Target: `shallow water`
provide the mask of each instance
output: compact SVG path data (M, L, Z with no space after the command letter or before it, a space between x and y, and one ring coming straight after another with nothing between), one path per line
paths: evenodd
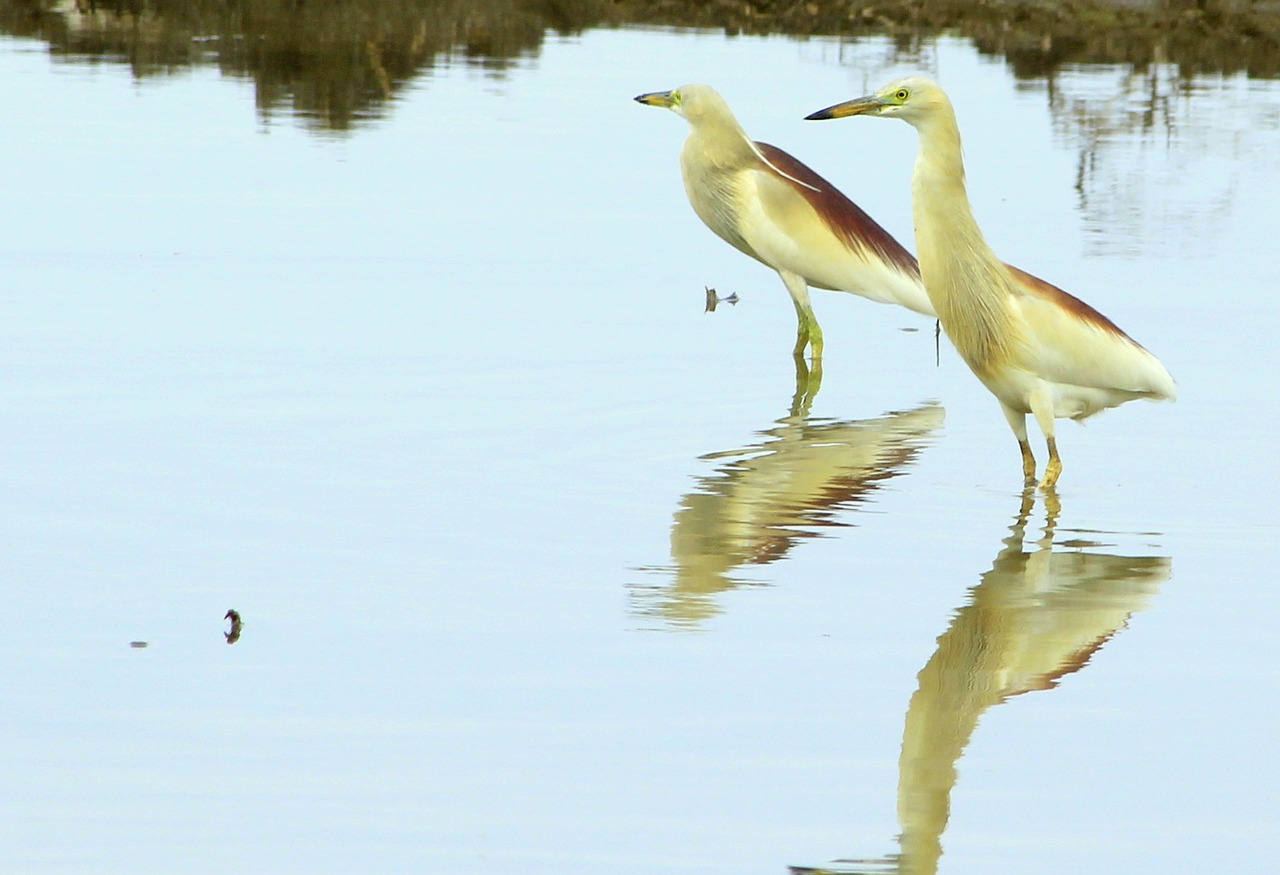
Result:
M905 873L1258 871L1280 851L1274 748L1276 469L1274 230L1280 218L1280 86L1277 82L1086 66L1027 81L959 39L930 41L908 55L885 39L801 41L688 32L587 30L490 65L457 56L402 82L381 108L335 126L305 101L269 105L250 79L198 63L156 76L19 37L0 40L4 223L0 246L0 495L8 625L0 647L6 755L0 781L0 867L9 872L443 872L474 865L509 872L785 872L788 866ZM975 211L1000 255L1088 299L1160 356L1180 382L1176 405L1132 404L1059 434L1066 465L1059 502L1024 503L1016 448L995 405L924 319L842 295L815 293L828 347L820 393L796 399L793 311L777 278L707 233L685 204L676 162L685 122L631 102L632 95L699 80L719 86L751 134L794 152L908 242L912 130L870 119L811 125L803 115L920 68L946 83L960 113ZM704 314L705 286L741 299ZM227 608L244 616L241 638L227 646Z

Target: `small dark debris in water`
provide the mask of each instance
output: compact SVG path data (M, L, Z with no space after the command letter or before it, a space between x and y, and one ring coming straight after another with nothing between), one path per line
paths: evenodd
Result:
M137 649L143 649L149 646L148 642L136 640L129 643L130 648Z
M230 631L224 632L224 636L227 644L234 644L239 640L242 628L242 620L240 615L235 609L229 609L223 618L231 621Z
M904 327L899 330L907 333L915 333L919 331L919 329L914 327Z
M705 312L714 312L718 304L722 302L735 306L739 299L736 293L732 293L725 297L719 297L715 289L704 285L706 296L706 305Z

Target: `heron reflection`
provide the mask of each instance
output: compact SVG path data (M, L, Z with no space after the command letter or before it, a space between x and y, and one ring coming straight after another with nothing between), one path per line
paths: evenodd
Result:
M798 394L791 413L760 434L761 440L737 449L708 454L701 458L719 463L715 472L698 478L697 486L682 498L670 532L675 579L668 584L636 588L637 611L677 626L692 626L718 613L715 595L750 582L734 575L736 569L770 564L786 555L797 542L819 536L818 528L845 525L839 514L865 504L884 482L903 473L945 419L944 408L934 403L863 420L834 420L806 417L807 401Z
M1043 534L1027 545L1026 529L1033 502L1029 491L1001 551L940 639L936 650L918 675L918 685L907 710L899 766L898 813L901 829L898 853L875 859L842 860L820 869L792 867L793 873L933 875L937 870L950 811L950 794L958 779L957 764L985 710L1016 696L1055 687L1061 678L1084 668L1104 644L1126 627L1132 614L1145 609L1161 584L1171 576L1171 559L1161 556L1124 556L1099 551L1103 545L1081 537L1054 545L1058 504L1049 498Z

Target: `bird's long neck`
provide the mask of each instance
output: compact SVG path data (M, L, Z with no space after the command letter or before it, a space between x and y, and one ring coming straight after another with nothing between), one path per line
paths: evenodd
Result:
M693 126L683 149L687 155L696 155L699 163L715 171L724 172L735 170L757 159L754 147L749 137L732 116L725 116L712 120L708 120Z
M681 156L682 173L688 197L695 211L709 228L728 243L754 258L760 258L740 234L736 217L741 170L759 162L754 146L745 133L731 116L726 121L715 125L695 125L685 143Z
M980 376L1007 357L1015 338L1011 319L1006 308L1011 282L1006 268L988 246L974 217L966 191L961 140L954 113L948 103L919 125L919 150L913 176L913 212L920 268L925 288L942 324L963 358Z

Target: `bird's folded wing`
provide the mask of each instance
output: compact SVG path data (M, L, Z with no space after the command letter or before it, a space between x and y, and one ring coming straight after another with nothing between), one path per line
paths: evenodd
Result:
M765 209L778 211L774 221L781 221L783 210L795 209L796 199L804 201L812 212L812 221L821 227L822 234L834 236L849 250L865 260L871 255L903 272L916 277L918 270L915 258L890 234L854 202L827 180L790 154L766 143L756 142L755 146L764 160L761 173L769 178L768 183L760 182L760 189Z
M1029 358L1028 369L1042 377L1063 384L1172 398L1175 393L1172 379L1159 361L1105 316L1084 302L1053 285L1010 266L1017 294L1014 303L1029 334L1023 354Z

